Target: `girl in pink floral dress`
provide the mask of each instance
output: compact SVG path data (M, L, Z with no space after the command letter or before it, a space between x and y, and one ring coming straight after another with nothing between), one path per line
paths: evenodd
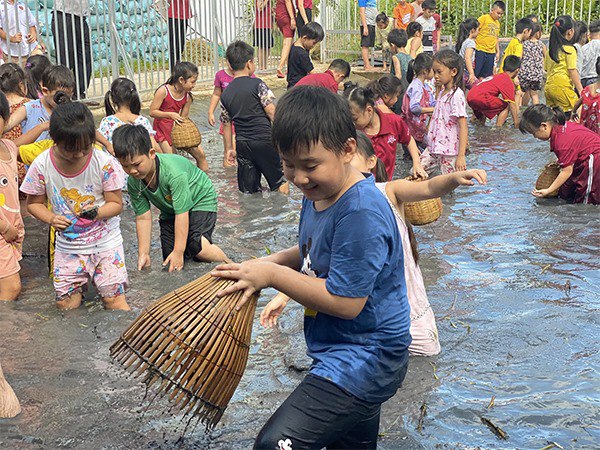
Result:
M463 84L463 60L457 53L449 49L444 49L435 54L433 62L433 67L435 83L441 90L437 98L428 131L429 148L421 156L421 164L428 173L438 170L443 174L466 170L466 160L465 156L468 140L466 101L465 95L462 88Z

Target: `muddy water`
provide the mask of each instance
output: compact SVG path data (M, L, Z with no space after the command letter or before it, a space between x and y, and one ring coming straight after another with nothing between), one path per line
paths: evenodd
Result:
M380 448L542 448L551 440L567 448L597 448L600 444L598 393L598 342L600 208L592 206L566 205L557 200L536 200L529 193L540 168L552 159L547 145L512 129L496 130L489 128L472 129L469 166L488 169L489 185L461 190L444 199L444 216L434 224L417 229L423 271L430 299L437 317L443 353L437 358L413 358L404 387L383 408ZM108 348L148 303L211 269L207 264L187 263L184 272L171 275L160 270L158 234L154 229L152 271L137 273L134 216L128 209L122 221L131 285L128 296L133 312L106 313L92 296L79 310L62 313L54 308L51 283L45 274L45 229L29 217L26 221L28 233L23 264L23 296L17 303L0 303L0 358L5 374L22 401L23 413L15 419L0 421L0 448L21 449L62 448L102 449L249 448L257 431L303 376L307 363L304 351L301 307L290 305L276 330L265 330L255 323L248 368L218 429L206 436L201 427L184 433L186 423L166 412L167 404L159 399L148 405L143 387L110 362ZM236 190L235 172L221 169L222 146L217 133L205 133L205 147L221 202L215 240L236 261L294 244L301 197L296 189L289 198L277 194L243 195ZM483 415L507 432L509 441L501 441L480 420ZM272 296L272 291L265 292L258 309ZM428 413L419 421L422 404ZM200 122L204 122L204 114L196 110ZM493 395L495 405L487 409Z

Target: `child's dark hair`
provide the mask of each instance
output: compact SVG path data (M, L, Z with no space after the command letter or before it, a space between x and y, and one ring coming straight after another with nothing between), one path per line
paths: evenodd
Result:
M436 61L450 69L456 69L456 74L453 79L453 85L455 90L459 88L464 90L463 72L464 60L455 51L446 48L439 51L434 55L433 60Z
M343 74L345 78L349 77L351 72L351 68L350 64L346 61L342 59L334 59L330 64L328 68L328 70L334 70L338 72Z
M595 66L597 74L600 80L600 56L599 56L596 61L596 62Z
M600 20L596 20L589 23L589 33L591 34L595 34L600 33Z
M536 22L534 22L533 25L531 36L534 36L538 34L539 32L541 35L542 31L542 28L540 24Z
M376 16L376 23L381 23L386 25L386 27L389 23L389 18L386 13L382 11Z
M27 95L29 98L37 100L41 92L41 88L40 84L42 80L43 73L52 65L51 61L44 55L35 55L28 57L25 66L25 71L27 79Z
M548 54L553 61L557 63L559 62L559 53L564 50L563 46L567 45L571 45L571 41L565 38L567 31L574 28L575 24L571 16L563 15L556 18L551 28L549 42ZM564 52L569 54L571 52Z
M27 96L26 76L22 68L18 64L12 63L6 63L0 66L0 90L4 93L14 93L23 97Z
M361 154L366 160L376 155L372 143L368 136L362 131L357 131L357 153ZM373 174L376 182L388 182L388 177L387 172L384 164L378 157L377 159L376 165L373 170Z
M521 59L515 55L510 55L505 58L503 65L503 71L506 72L513 72L521 67Z
M506 11L506 5L504 1L495 1L492 5L492 9L497 8L501 9L503 12Z
M245 42L240 40L238 40L230 44L227 48L226 53L226 57L233 71L238 71L244 69L247 63L254 58L254 48Z
M301 151L309 149L318 143L322 144L325 149L339 155L344 153L348 139L356 139L356 130L351 115L348 103L341 97L322 87L303 85L290 90L280 98L276 110L272 130L272 136L274 145L282 155L294 155ZM290 130L295 130L291 134Z
M123 105L128 106L131 112L136 115L140 114L141 108L141 101L134 82L124 77L121 77L114 80L109 91L106 92L105 99L105 107L106 115L109 116L115 114L119 107Z
M566 116L560 107L551 108L543 104L534 105L528 106L522 114L519 124L519 130L524 133L534 134L539 128L543 122L549 122L555 125L564 125L566 122Z
M407 73L407 80L410 84L414 78L419 76L422 73L427 71L428 72L432 69L433 59L431 55L427 53L422 53L417 55L415 59L410 61L408 66Z
M7 98L4 92L0 91L0 116L5 122L9 119L10 115L10 105Z
M76 84L72 71L67 67L63 65L55 65L49 67L43 72L41 82L42 86L51 91L59 89L66 89L75 90Z
M390 97L398 96L400 97L402 93L402 81L395 76L388 74L376 80L371 81L368 86L373 92L376 99L381 99L386 95Z
M324 31L321 25L314 21L312 21L302 27L302 33L301 37L303 37L307 39L314 40L317 42L321 42L324 37Z
M530 19L531 20L535 23L537 23L539 20L538 16L535 14L529 14L525 16L526 19Z
M427 9L431 10L435 10L437 6L435 0L425 0L422 5L422 9L424 10Z
M358 106L361 110L365 110L368 106L375 107L375 94L371 88L367 87L361 87L356 84L352 84L347 87L344 91L344 95L348 101Z
M93 116L89 108L81 102L67 102L56 106L50 118L49 134L52 139L66 150L75 152L90 148L94 144L96 131Z
M525 18L521 18L523 19L518 20L515 25L515 32L516 34L520 34L524 32L524 31L528 29L533 31L533 27L534 23L531 19Z
M395 28L389 32L388 37L388 43L394 45L399 48L403 48L407 46L408 36L406 30L403 30Z
M127 124L119 127L113 132L113 149L117 158L123 160L129 160L138 155L148 155L152 145L149 133L146 128L140 125L135 125Z
M459 54L464 41L469 37L472 30L477 29L480 25L477 19L473 18L468 18L462 22L459 26L457 41L455 47L455 51Z
M408 38L410 38L414 37L416 33L421 32L423 28L421 24L417 22L410 22L407 27L406 30Z
M571 40L572 44L578 43L582 45L586 43L587 39L588 27L586 23L582 21L576 21L574 27L574 34Z
M198 68L194 63L188 62L182 61L184 62L177 62L173 68L170 76L166 83L170 85L174 85L178 82L181 77L185 80L193 77L198 75Z

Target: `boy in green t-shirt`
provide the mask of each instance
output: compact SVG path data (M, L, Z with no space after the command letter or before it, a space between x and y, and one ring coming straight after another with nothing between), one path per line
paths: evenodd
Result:
M129 176L127 184L128 190L136 217L136 226L138 241L138 271L150 266L150 247L152 222L151 203L161 211L159 224L164 267L168 265L169 272L182 269L184 257L208 262L225 261L227 257L220 248L212 243L212 233L216 224L217 198L216 192L209 177L183 156L168 154L157 154L152 147L148 131L141 126L123 125L113 132L113 145L115 153L125 171Z

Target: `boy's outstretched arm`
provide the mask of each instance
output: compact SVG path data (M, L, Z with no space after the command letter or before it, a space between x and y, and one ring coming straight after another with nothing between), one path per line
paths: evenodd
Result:
M138 242L138 271L151 266L150 251L151 240L152 220L152 214L150 208L148 211L136 217L136 230Z
M175 216L175 230L174 247L171 253L167 257L163 263L163 267L168 265L170 273L176 270L182 270L184 263L184 254L186 247L189 228L189 212L187 211Z

